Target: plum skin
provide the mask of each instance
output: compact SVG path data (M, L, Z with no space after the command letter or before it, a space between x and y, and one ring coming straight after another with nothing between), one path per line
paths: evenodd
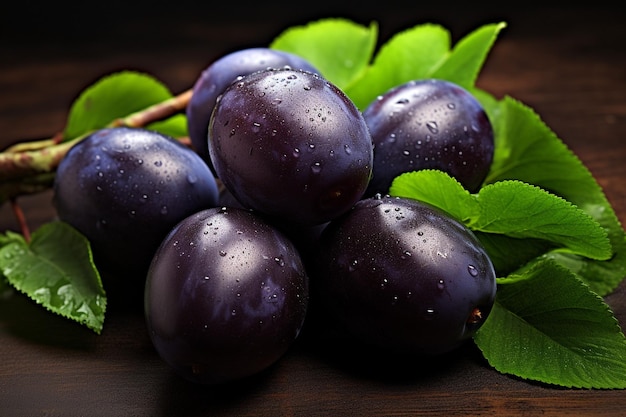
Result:
M372 140L362 115L353 103L341 90L318 75L305 71L290 69L271 69L257 72L244 77L226 89L216 104L209 126L209 152L218 177L243 206L287 223L312 225L321 224L345 212L362 197L370 178L373 158Z
M155 255L147 276L144 301L145 315L151 339L160 356L182 377L192 382L213 385L235 381L258 374L279 360L298 336L305 319L309 296L308 277L295 247L284 235L250 211L224 207L204 210L185 219L172 230Z
M182 219L199 210L215 206L218 200L217 183L206 163L193 151L172 138L157 132L139 128L118 127L98 130L73 146L61 161L55 174L53 202L60 220L67 222L87 237L92 246L95 261L98 267L116 277L138 276L143 289L143 280L155 250L172 227Z
M426 79L407 82L389 90L372 102L363 112L374 142L374 158L372 179L364 196L371 197L377 193L387 194L394 178L402 173L426 169L439 169L453 176L470 192L477 192L490 170L494 152L494 131L487 114L476 98L461 86L448 81L436 79Z
M495 301L496 285L495 272L487 254L472 232L463 225L437 209L419 201L389 196L376 197L360 200L348 214L332 221L322 233L316 259L317 266L310 276L319 302L338 326L360 342L397 353L434 355L449 352L473 336L487 318Z
M233 82L239 77L247 75L251 73L269 68L281 68L286 66L313 72L318 72L315 67L299 56L286 52L263 47L252 47L229 53L214 61L204 69L192 87L192 96L186 108L187 123L190 140L195 150L212 169L208 148L208 128L210 117L218 97Z

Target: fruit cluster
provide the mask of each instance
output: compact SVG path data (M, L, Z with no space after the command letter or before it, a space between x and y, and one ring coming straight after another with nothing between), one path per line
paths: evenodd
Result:
M228 54L211 64L197 80L186 113L192 147L186 147L170 137L145 129L120 127L100 130L73 146L58 167L53 198L60 218L73 225L92 242L96 264L115 275L141 277L147 326L157 352L181 375L194 382L218 384L253 375L275 363L298 337L314 299L340 328L357 340L396 352L435 354L451 351L474 334L489 314L495 298L495 274L490 259L470 230L444 213L424 203L385 195L393 178L402 173L426 168L446 171L471 191L478 189L488 172L493 154L493 132L487 116L476 100L459 86L439 80L416 80L390 90L361 112L345 94L299 56L264 48L251 48Z

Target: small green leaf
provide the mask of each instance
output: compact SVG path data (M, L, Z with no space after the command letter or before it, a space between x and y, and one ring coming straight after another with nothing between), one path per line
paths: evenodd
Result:
M455 83L469 90L473 88L477 78L487 56L496 40L499 33L507 25L503 22L498 23L483 25L466 36L457 42L449 56L430 77L444 79Z
M123 71L105 76L83 91L71 106L64 134L64 140L70 140L97 129L103 128L116 119L126 116L173 97L166 86L151 76L142 73L131 71ZM186 131L186 126L180 124L182 120L178 117L171 122L163 121L156 125L161 132L172 136L180 133L181 127Z
M477 197L480 203L481 211L479 218L473 223L469 224L470 228L484 232L504 234L511 237L543 239L555 243L571 252L594 259L605 260L611 257L612 249L605 230L589 215L566 200L535 186L518 181L509 180L487 185L480 190Z
M438 207L457 219L473 230L488 233L499 234L518 239L541 239L552 243L566 251L594 259L605 260L611 257L612 249L605 230L588 214L567 201L536 186L513 180L501 181L485 186L475 195L470 194L456 180L446 173L436 170L423 170L401 175L394 179L390 188L391 195L416 199Z
M99 334L102 330L106 305L106 297L99 274L94 265L89 243L83 236L66 223L57 221L45 224L33 233L31 242L27 243L23 238L14 239L0 248L0 273L6 277L11 285L47 309L62 316L76 321L88 327Z
M312 22L304 26L295 26L287 29L276 37L269 46L274 49L293 53L305 59L321 72L321 75L341 89L351 84L364 70L371 60L376 44L378 33L377 23L372 22L368 28L346 19L336 18L329 18Z
M455 179L442 171L430 169L403 173L393 180L389 190L389 195L415 199L435 206L446 212L451 216L467 225L475 222L480 214L480 207L476 198Z
M626 389L626 339L608 305L567 269L549 260L544 260L521 272L504 279L499 279L495 305L485 323L474 336L474 340L491 366L500 372L523 378L566 387L609 389Z

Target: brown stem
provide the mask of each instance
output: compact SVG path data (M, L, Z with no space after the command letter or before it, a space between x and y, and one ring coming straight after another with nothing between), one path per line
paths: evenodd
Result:
M21 231L24 238L27 243L30 243L31 237L30 230L27 223L25 216L21 208L17 202L15 198L10 200L10 201L13 212L16 218Z
M152 122L163 119L179 112L185 109L192 95L192 90L190 89L182 93L169 99L140 111L120 119L114 120L109 126L114 127L121 126L138 127L142 127Z

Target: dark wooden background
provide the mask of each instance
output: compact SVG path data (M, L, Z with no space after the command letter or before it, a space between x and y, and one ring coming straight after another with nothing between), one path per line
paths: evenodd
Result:
M123 2L73 3L24 1L0 12L0 149L13 142L50 137L63 128L67 110L80 91L103 75L126 68L151 73L178 94L191 86L203 68L223 53L249 46L265 46L284 28L323 17L347 17L366 24L375 19L379 24L381 42L397 31L424 22L441 23L451 30L454 42L483 23L508 21L487 62L477 84L499 97L507 93L531 106L582 160L598 180L622 222L626 222L626 15L619 7L598 1L586 6L562 6L555 2L542 2L542 6L441 2L436 5L387 1L368 6L356 1L222 2L218 5L181 0L174 2ZM551 387L502 375L490 368L471 344L427 367L393 375L403 364L384 370L371 359L349 351L335 339L312 333L301 339L275 367L248 382L220 388L195 386L181 380L158 358L149 341L141 312L110 308L101 336L47 313L18 294L0 301L0 416L247 416L364 415L527 416L549 415L608 416L626 415L626 391L574 390ZM49 191L20 199L32 229L54 217ZM626 286L624 282L607 300L621 324L626 323ZM7 204L0 206L0 231L18 229Z

